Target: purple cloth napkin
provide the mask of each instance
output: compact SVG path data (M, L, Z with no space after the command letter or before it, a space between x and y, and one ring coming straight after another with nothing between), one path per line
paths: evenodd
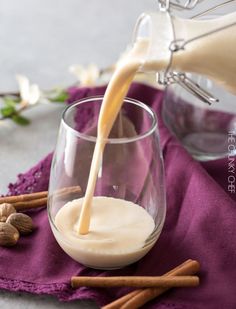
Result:
M46 209L29 211L37 226L36 231L30 236L21 238L18 245L9 249L0 247L0 288L16 291L25 291L38 294L52 294L65 301L77 299L94 299L100 306L110 302L131 290L126 288L110 289L81 288L74 290L70 288L70 276L75 275L97 276L126 275L161 275L189 258L196 259L201 263L201 285L197 288L190 288L176 289L149 303L146 307L162 309L172 308L179 309L191 309L205 308L209 309L236 308L236 296L235 292L236 280L236 195L227 192L228 167L226 159L215 162L201 164L195 161L191 157L168 131L161 120L161 106L163 93L145 85L133 84L128 95L133 98L143 101L154 109L158 116L161 141L164 156L167 194L167 217L161 236L152 250L140 261L124 269L112 271L98 271L87 268L74 261L64 253L55 240L50 229ZM48 185L49 173L52 155L50 154L29 171L20 175L16 183L9 186L9 194L17 194L35 191L46 190ZM80 98L104 93L104 87L97 88L70 89L70 102Z

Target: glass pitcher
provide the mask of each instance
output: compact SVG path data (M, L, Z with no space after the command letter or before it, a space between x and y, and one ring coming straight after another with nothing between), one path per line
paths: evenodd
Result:
M175 16L166 11L156 11L158 12L143 13L139 18L136 25L134 33L134 40L136 43L141 40L147 40L147 47L145 57L139 71L152 72L150 71L163 72L166 79L166 83L171 82L180 77L172 74L168 75L171 72L187 72L196 73L207 77L216 82L228 91L232 93L236 94L236 85L235 81L236 77L236 12L205 20L186 19Z
M164 121L170 130L182 143L185 147L196 159L207 160L225 157L228 153L228 136L229 132L236 134L236 85L235 81L236 75L236 1L228 1L230 7L222 9L223 5L215 5L214 16L206 14L198 14L192 19L185 19L170 15L169 11L163 10L156 12L142 14L139 18L134 31L134 43L144 39L149 43L145 58L140 69L145 72L157 72L157 81L161 84L167 86L162 112ZM215 103L211 106L202 102ZM198 74L186 74L186 72L193 72ZM223 16L226 12L234 12ZM202 19L194 19L197 17Z

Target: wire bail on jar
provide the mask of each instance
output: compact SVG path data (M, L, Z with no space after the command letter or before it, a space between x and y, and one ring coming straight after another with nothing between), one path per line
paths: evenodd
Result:
M158 84L166 86L171 84L176 83L183 87L186 90L204 102L210 105L215 102L220 101L214 96L208 92L204 89L197 83L187 76L185 73L173 71L171 70L173 55L180 50L184 50L187 44L228 28L236 25L236 22L227 25L223 27L217 28L213 30L187 40L176 38L176 33L175 29L171 9L184 10L190 10L196 7L199 3L205 0L187 0L183 5L179 3L179 1L162 0L158 0L159 7L160 11L167 13L170 19L173 39L170 43L169 47L170 55L170 59L168 64L165 70L157 73L157 80ZM196 15L191 17L191 19L195 19L203 16L223 6L236 2L236 0L229 0L201 12Z
M182 10L190 10L196 7L196 5L205 0L186 0L186 1L182 6L178 0L176 1L163 0L159 0L159 8L162 9L166 9L168 10L170 8Z

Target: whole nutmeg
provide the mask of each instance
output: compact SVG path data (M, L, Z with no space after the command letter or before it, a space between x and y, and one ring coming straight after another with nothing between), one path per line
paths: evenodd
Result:
M18 230L13 226L11 224L7 223L0 222L0 246L12 246L16 244L18 240L20 235L19 234Z
M13 213L16 213L16 210L12 204L7 203L4 203L0 204L0 222L5 222L9 216Z
M21 213L12 213L8 218L6 222L12 225L18 230L20 234L25 235L29 234L33 231L33 227L34 228L32 219L28 215Z

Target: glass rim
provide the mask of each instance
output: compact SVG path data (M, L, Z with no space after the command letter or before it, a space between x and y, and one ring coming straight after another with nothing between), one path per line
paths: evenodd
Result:
M143 133L130 137L118 138L110 138L104 139L105 142L109 144L123 144L138 141L151 135L157 128L158 121L157 116L153 109L142 102L133 98L125 97L122 104L126 103L135 105L146 111L151 117L152 121L148 130ZM97 141L97 137L86 134L79 131L71 127L66 120L66 115L68 111L79 105L97 100L98 102L98 100L102 102L104 95L100 95L96 96L92 96L85 98L77 100L68 106L63 112L61 120L61 123L65 129L70 131L71 133L80 138L91 142L95 142Z

